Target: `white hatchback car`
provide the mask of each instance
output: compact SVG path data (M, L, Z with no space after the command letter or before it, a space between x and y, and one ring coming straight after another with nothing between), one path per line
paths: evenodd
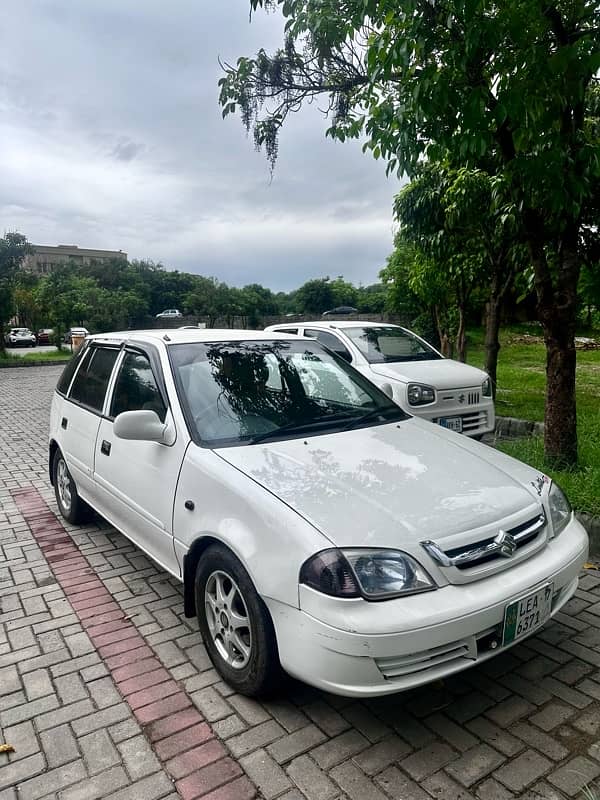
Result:
M478 438L495 428L495 412L490 379L483 370L444 357L421 337L405 328L393 324L359 321L316 321L268 326L267 331L292 333L316 339L350 363L358 370L379 386L390 384L393 391L393 399L409 412L454 431Z
M515 644L544 625L575 592L589 540L558 486L541 473L497 451L405 413L385 393L314 340L264 332L200 330L107 333L90 337L64 370L53 398L49 444L50 472L61 514L75 524L91 505L170 573L183 581L185 614L197 616L206 647L217 670L235 689L251 695L273 690L283 669L306 682L335 693L356 696L380 695L413 687L477 664Z

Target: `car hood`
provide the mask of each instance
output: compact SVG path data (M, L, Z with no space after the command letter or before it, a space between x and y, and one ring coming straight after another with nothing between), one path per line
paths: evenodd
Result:
M488 375L484 371L466 364L449 359L440 359L438 360L403 362L375 363L370 365L371 371L378 375L395 380L407 382L413 381L423 383L430 383L438 389L454 389L458 388L480 386Z
M247 446L222 448L215 451L224 459L294 509L337 546L400 547L430 538L439 539L494 522L540 503L528 481L537 477L536 471L482 445L462 447L462 437L415 418L406 421L337 433ZM518 474L521 480L511 476L510 472Z

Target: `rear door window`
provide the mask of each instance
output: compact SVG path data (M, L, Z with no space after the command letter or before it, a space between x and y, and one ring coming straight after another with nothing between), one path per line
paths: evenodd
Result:
M116 348L93 347L88 349L89 355L82 364L75 377L68 399L78 402L94 411L101 412L103 408L107 387L115 362L120 351Z
M57 391L63 395L67 393L73 377L77 368L81 362L84 355L89 350L83 345L71 358L66 365L59 379L57 386Z

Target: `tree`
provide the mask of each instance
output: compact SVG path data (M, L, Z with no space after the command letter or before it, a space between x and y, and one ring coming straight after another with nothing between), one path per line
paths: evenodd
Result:
M208 278L201 276L189 276L193 281L193 288L185 297L183 305L197 315L205 315L209 317L209 327L213 328L218 318L227 315L230 299L228 285L215 278Z
M465 322L468 303L476 290L487 291L485 335L485 368L491 379L495 394L498 355L500 348L499 335L501 306L506 295L513 285L516 272L524 270L529 263L519 237L521 233L516 226L514 205L502 190L499 180L481 169L454 168L447 160L437 162L428 162L422 165L413 179L396 197L395 210L400 226L401 237L412 244L429 265L420 277L433 280L436 286L446 280L458 311L458 329L456 339L459 360L465 360ZM439 277L431 272L436 268L442 273Z
M328 277L309 280L297 289L295 293L295 303L302 313L320 315L325 311L330 309L335 305L333 289Z
M253 58L240 58L235 67L226 65L219 95L224 115L238 111L258 146L264 146L271 165L275 164L279 131L288 116L309 100L326 96L332 116L328 134L340 140L366 135L365 148L387 161L388 170L414 175L424 157L435 161L449 151L462 166L477 167L486 157L512 197L533 268L539 317L544 329L547 374L545 448L549 461L575 464L577 456L574 337L577 306L577 287L582 260L582 219L599 186L600 148L597 129L587 121L597 85L600 54L597 0L515 0L506 4L486 0L308 0L251 0L251 8L278 7L286 18L284 47L269 56L263 49Z
M0 240L0 353L5 353L4 330L4 325L14 312L14 296L15 282L19 268L25 256L34 251L25 236L17 232L8 232Z
M387 291L385 284L380 283L363 286L359 286L356 291L356 304L359 312L370 314L381 314L385 311Z
M343 306L348 306L355 307L358 301L358 293L356 287L351 283L347 281L341 275L329 283L333 294L332 304L334 307Z
M42 279L36 291L39 308L44 317L54 329L56 346L61 348L62 334L72 325L84 325L95 314L105 315L108 307L105 291L100 288L94 279L80 276L76 265L66 264L52 270L50 274Z

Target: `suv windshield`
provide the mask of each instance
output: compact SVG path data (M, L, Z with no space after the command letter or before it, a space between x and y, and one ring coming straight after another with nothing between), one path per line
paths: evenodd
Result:
M370 363L397 362L436 360L443 358L436 351L409 331L399 327L391 326L374 326L372 327L352 327L344 328L343 332L348 336Z
M214 447L241 444L253 444L270 439L334 432L363 425L373 425L406 419L408 415L382 392L342 360L327 351L314 341L258 340L252 341L181 344L170 345L169 351L188 417L202 443Z

